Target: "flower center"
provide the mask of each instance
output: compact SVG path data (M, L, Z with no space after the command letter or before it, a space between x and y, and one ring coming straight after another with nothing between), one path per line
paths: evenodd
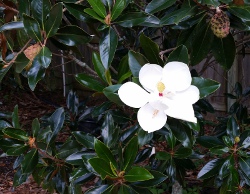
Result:
M157 85L157 89L159 92L159 96L163 96L163 91L165 90L165 86L162 82L158 82Z

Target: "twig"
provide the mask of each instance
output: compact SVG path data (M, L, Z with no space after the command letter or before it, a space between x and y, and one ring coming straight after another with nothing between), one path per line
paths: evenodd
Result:
M5 9L10 10L16 13L19 13L19 11L11 7L4 4L5 3L0 3L0 7L4 7Z
M173 48L167 49L163 51L162 51L158 54L161 56L165 54L166 53L168 53L174 50L175 49L177 48L175 47Z

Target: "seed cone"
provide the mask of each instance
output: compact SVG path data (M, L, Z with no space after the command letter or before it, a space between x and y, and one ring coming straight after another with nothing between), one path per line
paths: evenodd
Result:
M218 8L217 7L216 12L213 16L210 21L212 32L213 30L214 35L218 37L219 38L224 38L229 34L230 30L230 23L229 18L226 13L221 10Z

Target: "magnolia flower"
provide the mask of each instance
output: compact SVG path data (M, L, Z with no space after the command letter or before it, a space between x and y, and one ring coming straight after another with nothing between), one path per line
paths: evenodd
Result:
M140 125L145 131L152 132L161 129L165 124L167 120L167 115L179 119L191 122L197 122L192 105L199 99L199 89L195 86L191 85L192 78L188 66L181 62L169 62L162 68L161 66L154 64L147 64L142 67L139 73L139 80L143 88L132 82L128 82L119 87L118 94L121 100L127 105L134 108L139 108L137 115L137 118Z

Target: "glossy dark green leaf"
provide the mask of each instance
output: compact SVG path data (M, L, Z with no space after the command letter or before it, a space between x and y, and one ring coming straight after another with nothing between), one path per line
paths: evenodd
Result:
M27 34L38 42L41 42L42 41L41 30L38 22L33 18L29 16L24 14L23 17L23 22L25 30Z
M100 140L96 139L95 138L94 145L94 146L96 153L98 157L104 159L107 163L111 163L110 162L117 168L117 163L114 157L114 156L109 148L103 143Z
M122 105L123 104L118 95L117 92L121 85L122 84L115 84L117 85L112 85L107 87L103 89L103 93L110 101L115 103L119 105Z
M200 92L200 98L203 98L211 94L217 90L220 86L221 84L218 82L210 79L206 79L201 77L194 77L192 78L192 82L191 84L196 86L199 90Z
M40 124L38 118L37 118L33 120L32 123L32 133L33 137L35 137L36 138L39 132L40 128Z
M89 15L95 19L99 20L100 22L105 23L104 18L100 17L93 9L87 8L83 10L85 11L83 12L85 12Z
M28 133L20 129L14 128L6 128L2 130L3 133L11 138L16 139L22 141L27 141L29 140L29 136L26 134Z
M94 137L90 135L85 133L86 132L80 131L75 131L71 133L73 134L73 135L79 143L83 145L87 148L92 149L94 148Z
M148 180L155 178L154 177L149 171L142 167L133 167L132 169L127 172L124 176L124 179L129 182L145 181Z
M247 21L250 21L250 6L242 6L232 5L234 6L230 6L228 10L228 11L234 15L236 15L238 17Z
M22 173L22 171L20 167L15 174L13 180L13 186L16 187L20 185L25 182L26 182L26 181L30 175L31 174Z
M201 98L203 99L199 99L196 103L196 105L198 105L202 110L212 113L216 112L215 111L215 109L214 108L206 98Z
M218 63L226 70L229 70L233 64L236 52L236 48L234 39L232 35L230 33L228 36L224 38L220 38L214 37L214 40L212 46L212 51L213 55Z
M133 126L129 128L126 130L125 130L121 133L120 140L121 142L126 143L135 135L139 128L139 127L140 126L136 125L134 126Z
M123 184L119 187L119 190L117 194L139 194L139 193L135 191L132 187L131 187L127 185ZM106 194L108 194L107 192Z
M110 148L115 145L115 146L117 145L117 141L120 129L118 128L120 127L115 126L114 119L113 120L113 115L109 113L107 113L104 118L104 121L101 128L101 133L103 141L106 146Z
M44 46L45 47L42 47L41 51L38 53L34 59L34 61L33 63L39 62L38 63L45 68L48 68L51 62L52 58L52 54L48 47Z
M86 194L97 194L102 193L106 190L108 189L109 185L104 185L103 183L103 185L92 188L86 191Z
M241 170L245 173L247 177L250 177L250 158L246 158L240 157L239 160L239 166Z
M128 143L126 147L125 146L123 155L124 159L124 165L123 169L124 171L129 168L130 168L132 164L133 166L138 150L138 139L135 135Z
M152 171L148 171L153 175L154 179L153 177L152 179L140 182L137 182L133 184L140 187L152 187L156 186L160 184L167 179L167 176L164 174L158 171L150 170Z
M31 67L28 72L27 75L28 79L28 83L31 90L34 91L37 84L40 80L44 78L45 74L45 69L41 64L39 59L41 58L39 57L35 57L35 58L32 63Z
M6 152L10 149L17 147L22 147L24 143L25 142L14 139L8 138L7 138L3 138L2 137L0 146L1 150L4 150L2 151Z
M4 129L8 127L11 127L11 124L8 122L4 120L0 120L0 132L3 128Z
M182 147L178 149L177 149L174 153L173 157L178 159L182 159L186 158L192 154L192 149L183 147Z
M138 142L140 147L148 143L153 137L153 133L149 133L145 131L141 128L140 128L138 132Z
M214 154L221 155L229 152L230 149L228 147L222 146L220 146L216 147L218 146L212 148L211 147L210 152Z
M88 43L92 38L89 34L79 27L77 26L72 25L68 25L63 27L58 30L55 36L56 40L63 44L67 45L68 46L76 46L81 44Z
M164 1L166 0L152 0L147 6L146 5L145 12L152 14L167 8L173 5L176 1L174 0Z
M131 27L139 25L147 20L147 18L148 18L146 14L142 12L133 12L131 13L127 13L117 18L117 22L116 23L123 27L126 27L131 28Z
M141 54L133 51L131 49L128 54L128 57L129 67L134 77L139 77L139 72L141 68L144 64L148 63L147 59Z
M93 118L94 117L97 117L104 113L110 108L113 103L108 101L109 102L105 102L98 106L95 106L91 114Z
M195 37L194 42L193 40L190 56L190 61L192 66L196 65L197 64L203 60L207 55L211 49L211 47L213 43L214 35L211 29L209 24L208 24L203 27L205 28L201 28L199 33Z
M8 30L23 29L24 27L23 21L20 21L16 22L11 22L3 24L0 28L0 32L2 32Z
M76 93L77 92L73 92L72 89L68 94L66 104L67 102L67 107L74 116L78 115L79 101L79 99Z
M22 144L24 145L16 146L7 150L6 154L10 156L18 156L24 153L25 152L29 149L29 146L25 144Z
M240 129L236 119L234 116L231 116L228 121L227 124L227 133L231 138L233 140L236 138L234 137L239 137L240 135L240 131L239 131Z
M142 33L140 36L140 44L144 52L146 57L150 63L154 64L163 65L163 62L159 55L160 49L159 51L159 46L148 37L146 36Z
M33 148L34 149L31 149L26 155L25 153L24 159L21 163L22 172L25 173L32 173L32 172L38 163L38 150Z
M21 73L25 67L29 64L30 60L26 57L24 53L22 53L18 55L15 61L15 69L17 73Z
M18 105L15 105L12 115L12 124L13 128L21 128L19 120L18 109Z
M79 151L81 152L76 152L68 156L65 160L65 162L66 162L72 165L78 166L82 166L83 164L83 159L81 158L86 157L89 159L91 159L87 157L89 156L93 156L94 157L97 155L93 152Z
M107 14L106 11L106 10L102 1L100 0L88 0L89 3L93 9L100 17L105 18Z
M118 38L116 33L114 29L111 27L108 28L104 30L100 40L99 48L100 50L100 54L101 60L105 69L108 69L111 64L112 61L114 57L114 53L115 54L118 42Z
M198 179L206 179L216 175L224 162L224 160L222 159L214 159L210 161L200 170L200 171L197 176Z
M219 146L223 146L224 145L222 141L216 137L212 136L201 136L196 139L197 143L201 144L202 146L207 148L211 148Z
M110 164L105 160L101 158L92 158L88 160L88 161L96 172L100 175L102 179L104 179L108 176L111 177L115 177L115 176L112 171L110 167Z
M80 4L70 3L64 3L64 5L71 14L76 18L81 21L87 21L88 19L87 13L86 15L84 12L84 10L86 7Z
M147 147L145 148L144 148L138 152L138 153L135 160L135 164L142 162L149 158L151 156L153 148L151 147Z
M156 153L156 159L161 160L168 160L172 157L170 153L164 151L160 151Z
M189 58L188 51L186 47L187 46L181 45L179 46L173 51L169 54L167 62L177 61L182 62L186 64L189 64Z
M29 0L19 0L19 10L20 18L22 19L23 14L31 15L30 14L30 7Z
M61 23L62 17L63 8L62 3L58 3L54 5L50 11L47 19L45 23L45 28L46 36L47 38L51 37L55 35Z
M55 139L62 128L64 123L65 115L64 108L62 107L57 109L56 110L51 116L50 116L48 120L52 131L52 133L50 141L56 140Z
M69 180L71 182L76 179L86 174L87 172L88 174L88 170L84 168L80 167L79 168L75 168L70 175Z
M35 19L40 23L43 30L45 29L44 26L46 18L48 15L51 8L51 4L49 0L35 0L37 1L32 1L31 3L31 7L32 13Z
M82 73L78 74L77 73L75 77L78 82L84 86L90 89L95 91L102 92L105 87L95 78L86 74Z
M222 138L225 145L231 148L233 147L234 143L234 139L233 139L228 136L223 136Z
M106 76L105 78L105 73L106 69L104 67L102 63L101 58L99 54L95 52L93 52L92 58L92 62L94 66L94 68L99 77L105 82L107 83Z
M82 146L75 140L67 140L60 148L57 153L56 156L56 157L61 159L65 159L69 156L81 150Z
M111 12L111 21L114 21L122 12L125 7L125 2L126 4L125 0L116 0Z

